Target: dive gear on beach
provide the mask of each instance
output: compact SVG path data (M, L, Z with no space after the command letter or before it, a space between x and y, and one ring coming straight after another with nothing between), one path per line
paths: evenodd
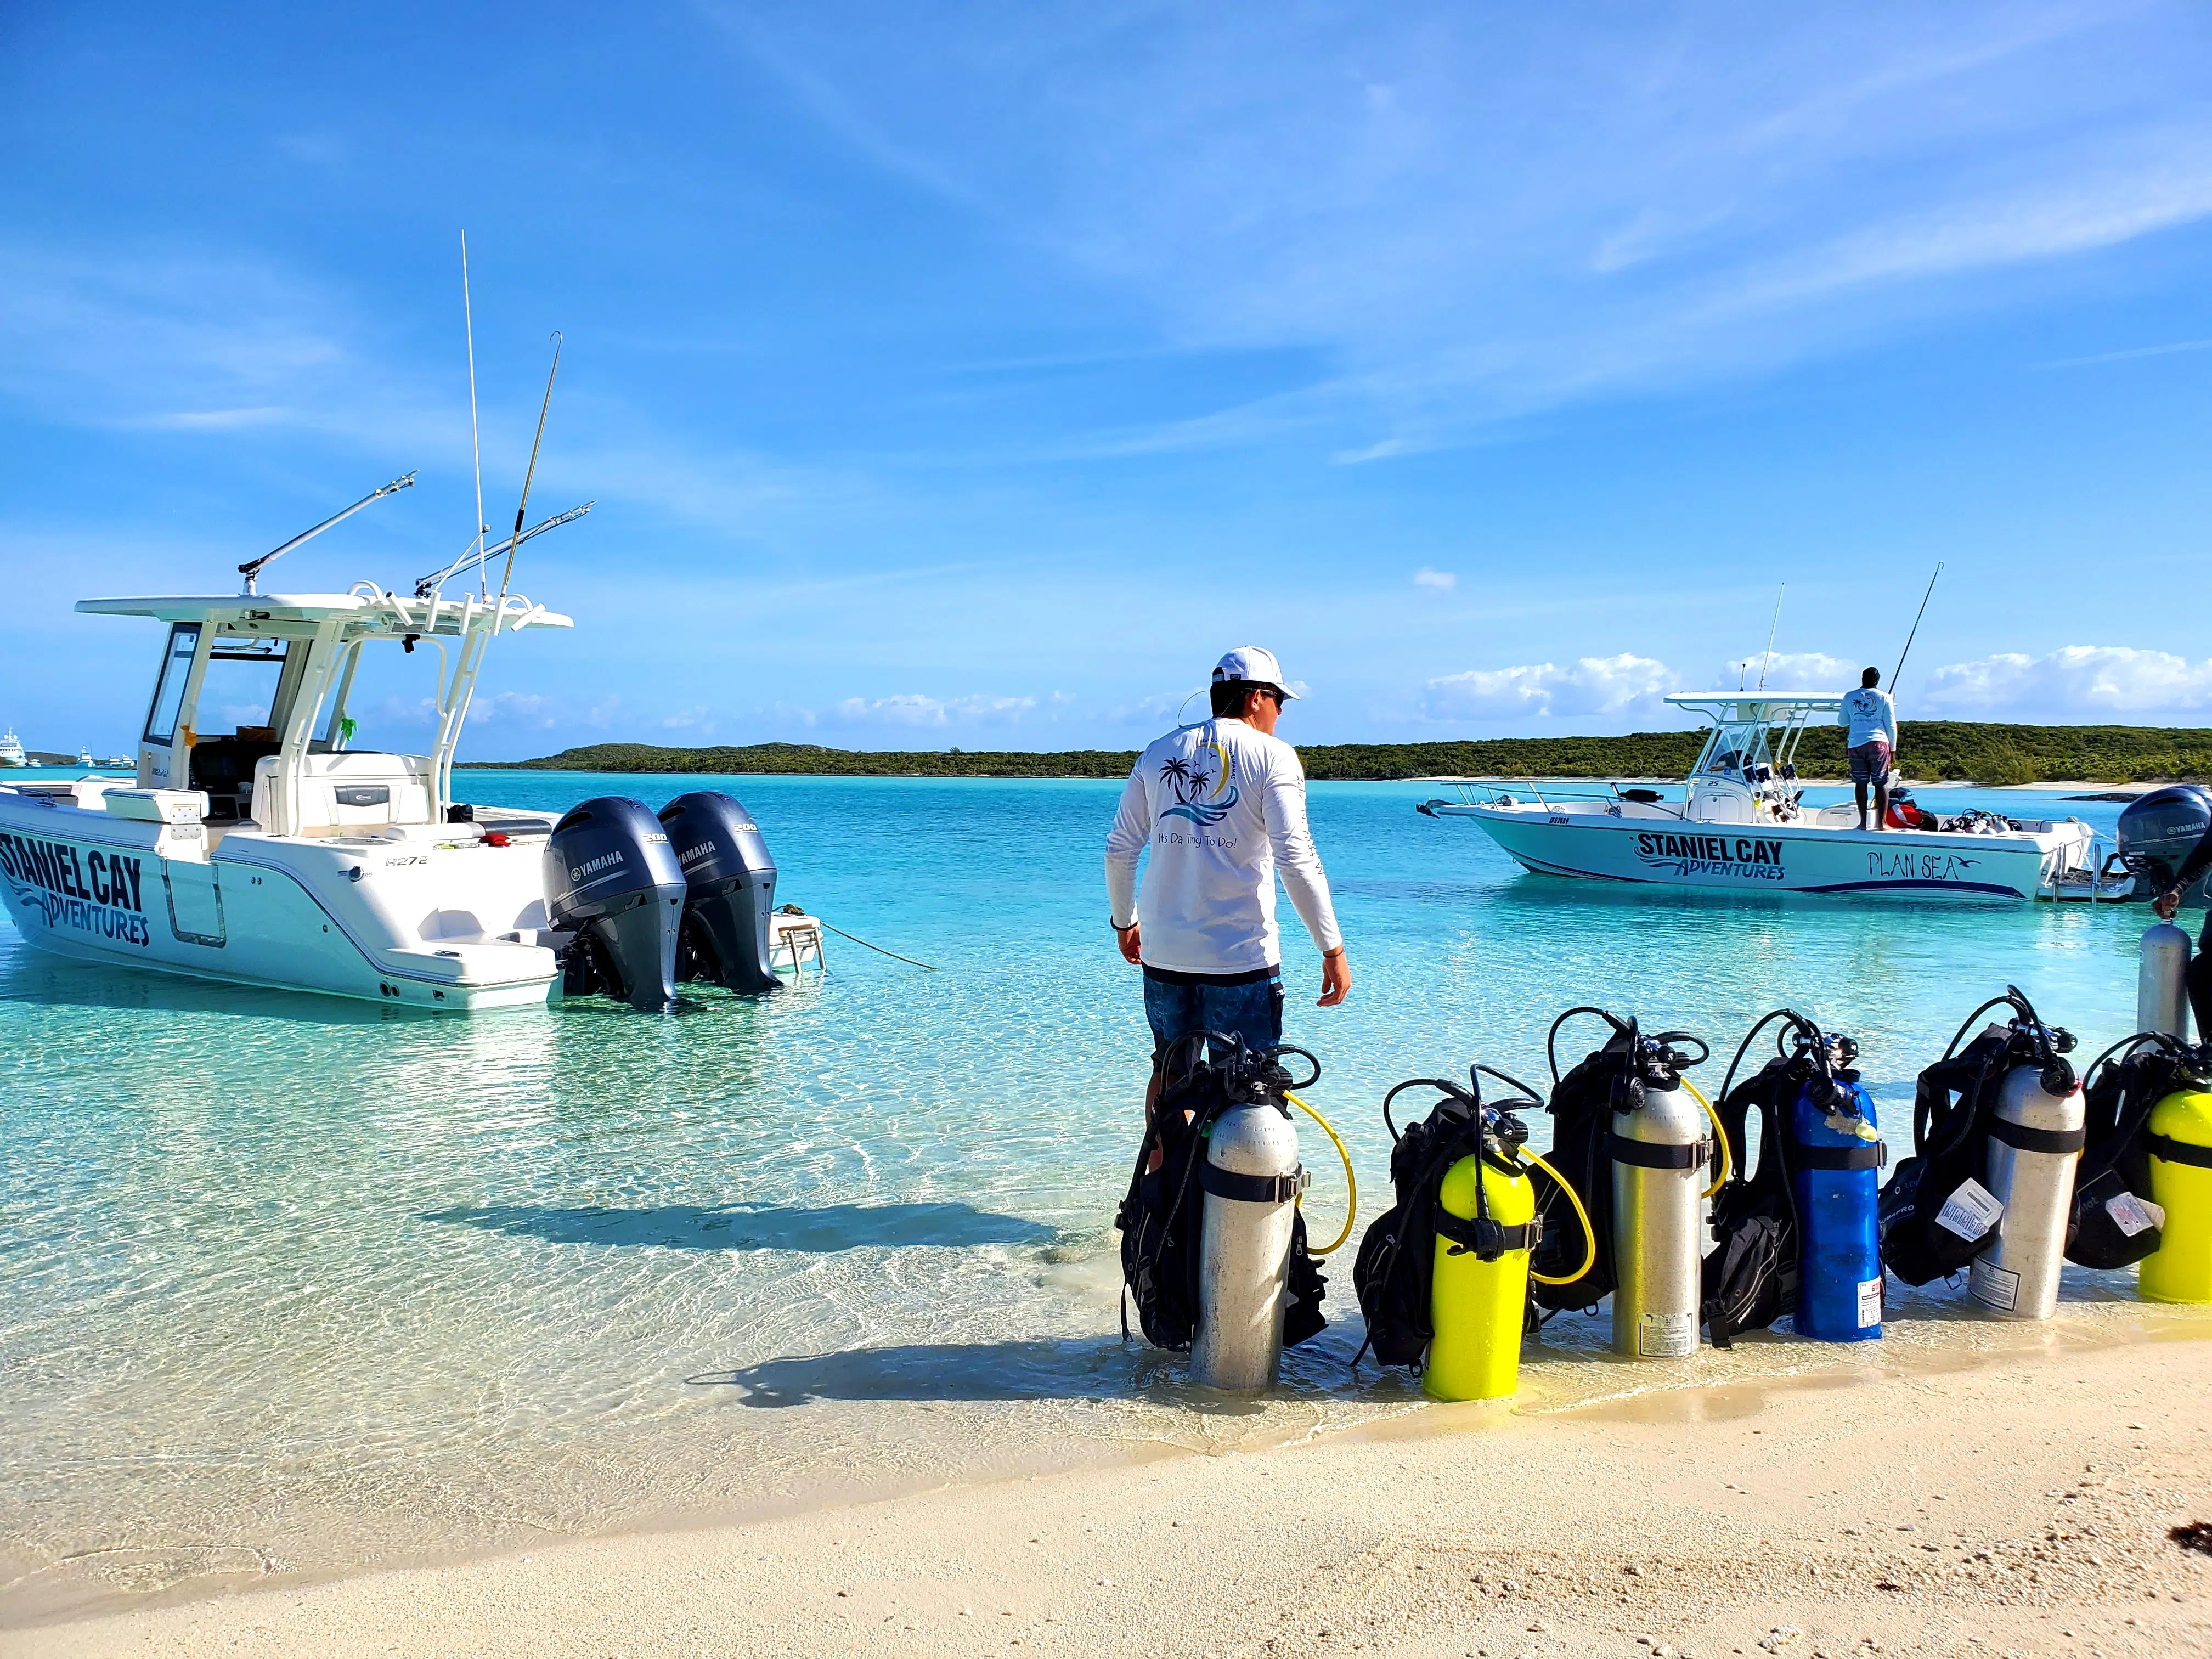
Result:
M781 988L782 981L770 967L770 933L777 872L754 819L736 799L721 792L702 791L679 795L659 813L687 884L676 973L679 980L703 979L740 992L762 992Z
M562 954L564 994L607 994L643 1009L660 1009L672 1000L686 881L663 826L642 803L629 798L605 797L586 800L562 816L547 841L543 860L549 926L556 935L571 935Z
M2075 1046L2071 1033L2045 1025L2016 987L1970 1013L1941 1060L1921 1073L1916 1090L1914 1157L1902 1161L1881 1195L1882 1257L1889 1270L1914 1285L1967 1268L1970 1296L1991 1310L2023 1318L2047 1318L2055 1309L2060 1261L2071 1207L2075 1165L2087 1135L2080 1082L2063 1055ZM1961 1050L1960 1042L1983 1012L2009 1006L2014 1017L2003 1025L1992 1023Z
M1588 1274L1569 1280L1565 1271L1571 1239L1547 1236L1535 1252L1534 1303L1552 1311L1592 1305L1611 1292L1614 1350L1634 1357L1669 1357L1693 1352L1701 1300L1699 1230L1707 1166L1728 1153L1710 1105L1680 1074L1710 1055L1704 1042L1683 1031L1644 1037L1637 1023L1590 1006L1564 1012L1552 1026L1546 1048L1555 1085L1547 1109L1554 1120L1552 1174L1535 1173L1538 1207L1550 1217L1558 1185L1571 1187L1591 1221L1598 1260ZM1597 1016L1613 1029L1605 1043L1561 1077L1555 1051L1559 1030L1577 1015ZM1678 1042L1696 1044L1696 1054L1675 1047Z
M1828 1036L1804 1016L1780 1008L1762 1018L1747 1034L1724 1079L1718 1113L1736 1173L1712 1200L1712 1230L1717 1246L1703 1264L1703 1315L1714 1345L1727 1347L1736 1331L1767 1327L1786 1312L1799 1334L1823 1340L1865 1340L1881 1336L1882 1293L1878 1225L1879 1170L1886 1157L1872 1101L1851 1066L1857 1048L1850 1037ZM1741 1085L1730 1085L1751 1044L1768 1024L1777 1023L1776 1056ZM1754 1109L1761 1119L1757 1167L1748 1164L1747 1120Z
M2091 1268L2111 1271L2142 1261L2160 1249L2166 1214L2152 1194L2149 1126L2154 1112L2168 1097L2203 1089L2204 1056L2163 1032L2148 1029L2115 1044L2092 1063L2084 1074L2085 1146L2077 1170L2064 1255L2067 1260Z
M1235 1035L1201 1031L1173 1046L1160 1060L1164 1084L1137 1155L1130 1186L1117 1215L1125 1282L1124 1334L1128 1303L1134 1303L1142 1334L1157 1346L1179 1350L1192 1344L1206 1316L1205 1231L1216 1188L1247 1194L1234 1201L1289 1210L1278 1311L1269 1310L1265 1331L1280 1330L1280 1346L1293 1346L1322 1330L1326 1281L1306 1248L1304 1226L1293 1202L1297 1178L1246 1173L1236 1167L1258 1141L1249 1121L1229 1131L1228 1142L1240 1148L1218 1170L1210 1158L1211 1139L1226 1115L1252 1110L1289 1115L1284 1092L1293 1082L1277 1055L1312 1056L1292 1048L1254 1054ZM1264 1273L1231 1279L1248 1291L1272 1281L1273 1264L1263 1261ZM1272 1234L1255 1237L1273 1249Z
M2145 1137L2150 1201L2164 1212L2160 1248L2142 1261L2139 1273L2139 1293L2147 1299L2175 1303L2212 1303L2212 1091L2208 1091L2208 1077L2212 1077L2212 1045L2191 1049L2185 1085L2160 1099L2150 1113Z
M1283 1345L1288 1272L1294 1234L1299 1224L1297 1200L1307 1182L1286 1099L1286 1073L1217 1115L1208 1133L1206 1159L1197 1173L1204 1197L1200 1231L1198 1321L1192 1347L1191 1378L1200 1384L1226 1390L1258 1391L1273 1383Z
M1383 1118L1393 1136L1392 1172L1397 1201L1369 1228L1353 1277L1368 1327L1368 1344L1383 1363L1419 1367L1430 1395L1447 1401L1501 1397L1515 1390L1521 1339L1527 1324L1530 1257L1544 1232L1529 1173L1545 1162L1525 1148L1527 1127L1511 1109L1483 1103L1480 1078L1486 1074L1518 1090L1529 1106L1544 1104L1535 1091L1494 1067L1474 1066L1466 1088L1444 1079L1415 1079L1395 1085L1384 1098ZM1399 1132L1389 1109L1400 1094L1418 1088L1433 1088L1443 1097L1424 1121ZM1573 1224L1582 1244L1577 1276L1595 1261L1595 1248L1586 1216Z

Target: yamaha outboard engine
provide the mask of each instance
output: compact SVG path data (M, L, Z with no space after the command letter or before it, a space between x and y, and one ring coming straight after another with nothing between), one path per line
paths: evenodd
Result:
M2212 822L2212 789L2197 784L2179 784L2160 788L2139 797L2123 810L2118 823L2118 851L2128 868L2136 876L2136 896L2153 897L2165 890ZM2186 902L2204 903L2212 872L2193 884Z
M552 929L576 935L564 957L564 992L568 995L605 992L646 1010L659 1010L673 1000L676 962L685 882L660 823L643 804L633 799L608 797L589 799L568 811L553 830L545 854L547 908Z
M735 798L718 792L697 792L676 798L659 813L686 884L678 973L680 979L706 978L735 991L761 992L779 988L782 982L769 966L776 870L752 817Z

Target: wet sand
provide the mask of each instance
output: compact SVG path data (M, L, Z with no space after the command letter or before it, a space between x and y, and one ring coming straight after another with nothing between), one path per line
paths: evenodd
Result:
M2172 1543L2171 1528L2212 1517L2212 1347L2194 1330L2153 1327L2125 1344L2024 1339L1992 1352L1899 1361L1874 1352L1851 1370L1639 1395L1558 1411L1474 1405L1435 1409L1305 1445L978 1484L750 1524L587 1540L495 1559L254 1591L6 1634L0 1652L27 1656L243 1653L560 1655L1035 1654L1525 1656L2170 1654L2212 1650L2212 1559Z

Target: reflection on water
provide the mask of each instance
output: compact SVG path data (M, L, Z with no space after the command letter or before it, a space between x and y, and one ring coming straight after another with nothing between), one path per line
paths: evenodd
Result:
M1100 925L1098 858L1113 784L736 780L784 871L781 896L943 971L929 975L833 941L830 976L753 1000L700 990L667 1016L586 1002L466 1018L203 984L46 958L0 923L0 1620L112 1595L422 1553L1171 1447L1213 1451L1281 1442L1422 1409L1416 1381L1360 1365L1349 1248L1329 1261L1331 1329L1291 1354L1277 1394L1249 1402L1190 1388L1179 1359L1121 1341L1114 1213L1135 1141L1148 1048L1134 980ZM1540 1081L1544 1031L1560 1008L1589 1001L1705 1033L1723 1056L1755 1016L1783 1000L1857 1037L1887 1122L1906 1122L1912 1080L1974 1002L2012 980L2097 1047L2129 1029L2141 911L1870 904L1588 887L1517 873L1469 824L1416 817L1421 787L1316 786L1312 807L1360 977L1351 1005L1317 1013L1318 964L1303 939L1289 944L1290 1034L1325 1062L1313 1099L1351 1143L1370 1218L1388 1199L1383 1089L1481 1059ZM2126 1275L2069 1274L2061 1320L2030 1328L1966 1316L1956 1291L1897 1291L1878 1360L1767 1334L1690 1360L1638 1366L1610 1358L1603 1317L1563 1316L1527 1350L1521 1410L1559 1410L1679 1388L2189 1329L2187 1313L2132 1304ZM610 790L661 802L695 781L495 774L468 778L476 799L550 811ZM1344 1198L1328 1148L1309 1146L1314 1236L1334 1235Z

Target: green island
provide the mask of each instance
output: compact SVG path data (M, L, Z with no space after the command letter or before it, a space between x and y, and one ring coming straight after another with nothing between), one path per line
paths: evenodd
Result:
M2212 729L1924 721L1901 725L1899 765L1909 777L2002 785L2067 781L2125 783L2212 778ZM1135 750L854 750L786 742L694 749L614 742L581 746L526 762L462 762L473 768L623 773L963 777L1112 778L1126 775L1136 759ZM1680 778L1703 744L1702 729L1622 735L1410 743L1300 745L1308 776L1317 781L1397 781L1433 775L1504 776ZM1806 735L1798 751L1798 771L1808 779L1838 779L1848 772L1840 730L1818 727Z

